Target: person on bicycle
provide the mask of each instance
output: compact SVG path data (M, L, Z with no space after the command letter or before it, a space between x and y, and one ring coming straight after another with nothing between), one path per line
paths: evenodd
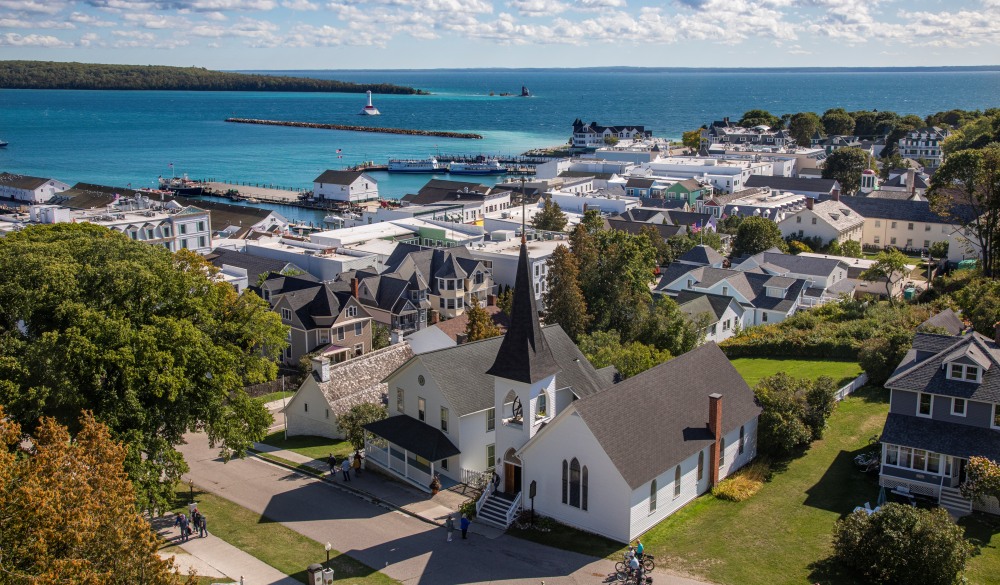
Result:
M634 554L630 559L628 564L629 570L632 575L638 575L638 572L641 566L637 557Z

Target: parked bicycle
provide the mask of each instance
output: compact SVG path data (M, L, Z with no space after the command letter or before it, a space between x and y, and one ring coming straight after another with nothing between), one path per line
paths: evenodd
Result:
M617 563L615 567L616 573L621 574L627 572L629 568L629 562L635 554L633 547L629 547L629 550L623 554L623 560ZM651 554L645 553L640 557L640 561L645 572L650 572L654 570L655 566L654 558Z

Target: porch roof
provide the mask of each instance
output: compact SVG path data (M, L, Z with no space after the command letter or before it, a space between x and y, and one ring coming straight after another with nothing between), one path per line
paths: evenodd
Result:
M995 460L1000 456L1000 434L992 429L940 421L895 413L889 413L881 437L883 443L905 446L966 459L971 456L983 456Z
M460 450L438 429L405 415L398 415L367 424L363 427L370 432L413 453L430 461L436 461L460 454Z

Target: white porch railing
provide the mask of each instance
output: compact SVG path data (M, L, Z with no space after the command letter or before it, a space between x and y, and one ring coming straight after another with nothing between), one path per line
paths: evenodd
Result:
M388 454L387 450L379 447L371 443L366 444L365 459L370 459L376 463L383 467L388 467Z
M478 516L483 506L493 492L494 490L494 485L492 482L488 482L486 486L483 490L481 495L476 503L476 512Z
M835 395L835 400L840 401L867 383L868 377L866 373L861 373L855 380L839 389Z
M513 502L507 512L506 519L506 524L509 528L520 509L522 497L522 492L518 492Z

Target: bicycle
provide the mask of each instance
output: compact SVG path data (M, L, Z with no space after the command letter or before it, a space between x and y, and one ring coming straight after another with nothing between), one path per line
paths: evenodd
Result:
M630 571L629 566L629 561L631 557L629 552L624 553L624 560L616 563L615 568L617 574L626 574ZM640 561L645 572L650 572L654 570L655 564L653 556L645 552L640 558Z

